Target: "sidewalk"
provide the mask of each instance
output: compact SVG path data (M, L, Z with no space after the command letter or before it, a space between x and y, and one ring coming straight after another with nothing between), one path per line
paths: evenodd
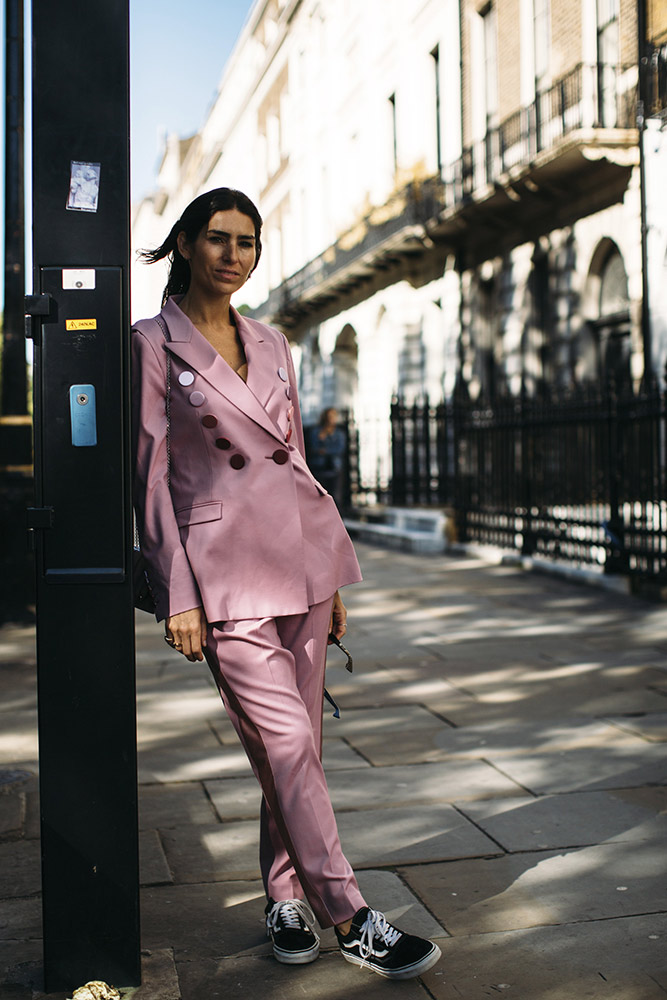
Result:
M286 967L274 962L263 928L263 894L257 865L258 789L204 666L189 664L168 650L152 618L138 614L137 643L144 985L122 995L140 1000L356 1000L395 997L464 1000L501 996L523 1000L666 1000L667 981L667 607L474 558L422 557L358 545L366 582L345 592L356 672L347 675L341 651L331 650L327 684L343 710L338 722L325 710L325 765L344 847L368 900L407 930L438 938L444 959L420 980L390 983L341 960L331 931L324 932L322 957L310 966ZM0 848L0 996L5 1000L38 1000L41 959L34 654L30 629L0 630Z

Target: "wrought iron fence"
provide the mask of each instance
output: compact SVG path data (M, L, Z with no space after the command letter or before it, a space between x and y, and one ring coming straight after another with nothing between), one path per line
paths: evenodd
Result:
M580 387L535 398L511 397L486 400L459 397L433 407L427 399L408 405L396 398L390 410L392 474L389 483L374 483L372 475L362 481L358 460L350 479L351 501L358 504L368 497L400 506L451 506L460 540L493 544L530 554L602 567L606 570L667 579L667 398L656 384L635 393L610 386L604 391L594 387Z

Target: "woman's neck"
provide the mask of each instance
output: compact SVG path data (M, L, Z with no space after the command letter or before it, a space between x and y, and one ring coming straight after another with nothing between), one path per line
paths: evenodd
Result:
M205 327L213 329L222 329L234 325L231 313L231 296L227 295L210 298L189 289L179 303L179 307L197 328Z

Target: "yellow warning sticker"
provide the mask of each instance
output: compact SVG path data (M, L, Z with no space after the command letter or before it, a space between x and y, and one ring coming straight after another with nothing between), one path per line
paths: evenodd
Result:
M68 319L66 322L66 331L93 330L97 329L97 323L96 319Z

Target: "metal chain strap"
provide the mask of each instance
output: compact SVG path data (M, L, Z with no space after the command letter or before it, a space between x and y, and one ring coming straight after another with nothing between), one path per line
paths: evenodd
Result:
M171 425L170 410L171 380L171 357L168 351L166 352L166 389L165 406L167 422L166 437L167 463L167 483L170 488L171 460L171 436L170 423ZM156 320L162 331L165 341L169 342L171 339L166 325L159 315Z

